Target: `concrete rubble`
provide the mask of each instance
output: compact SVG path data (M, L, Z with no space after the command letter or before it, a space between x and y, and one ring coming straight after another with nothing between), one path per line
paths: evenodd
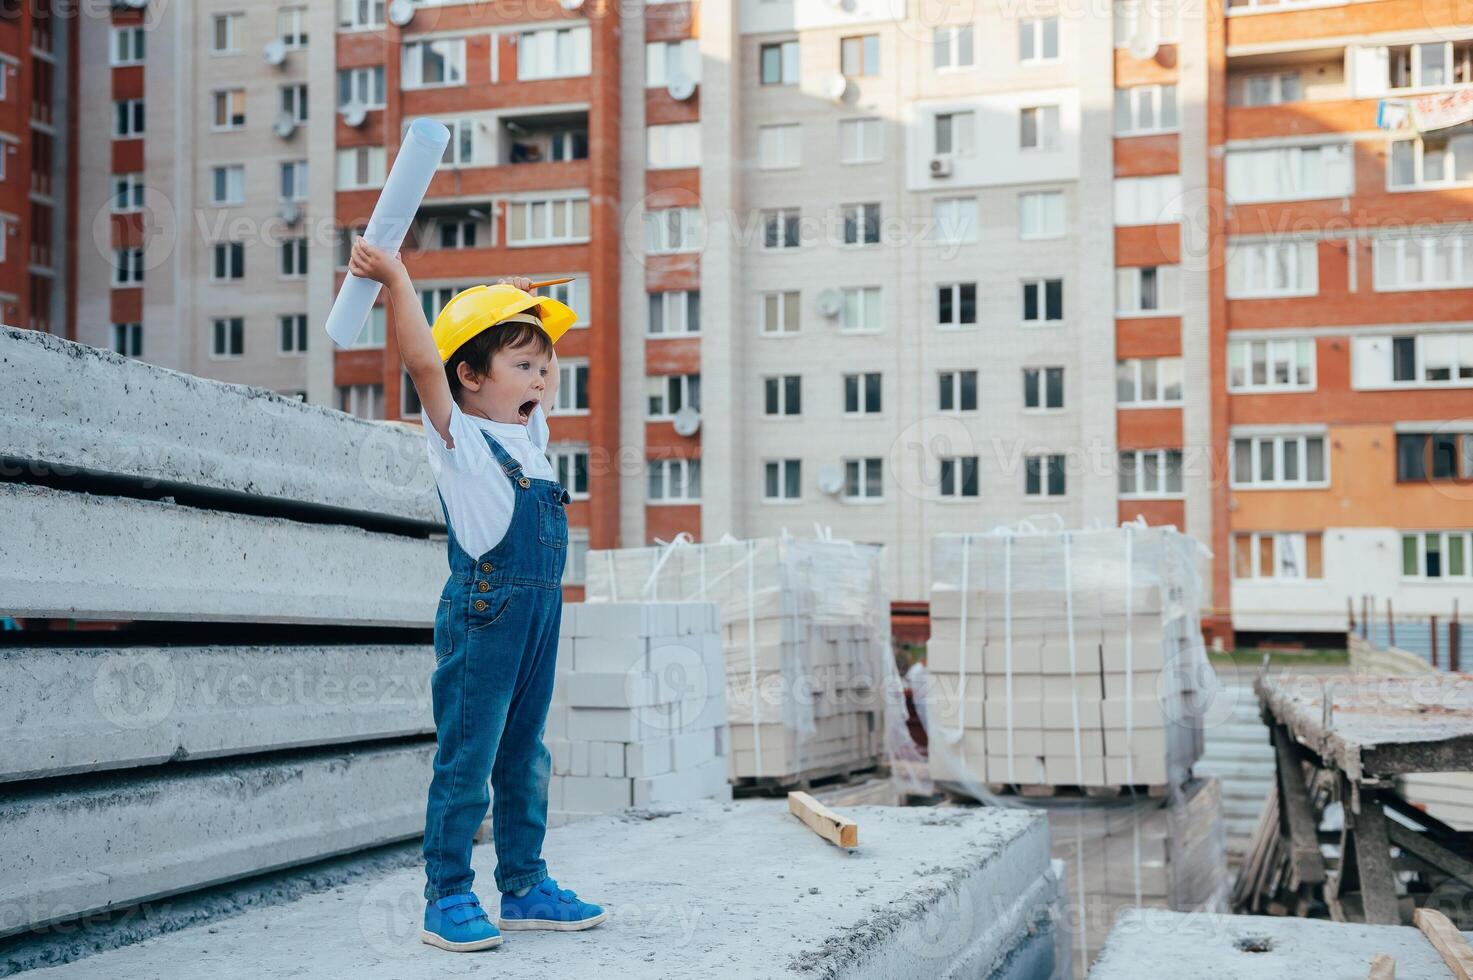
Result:
M861 847L852 853L835 848L788 814L783 801L707 801L596 817L550 831L544 853L559 882L608 907L608 922L585 933L512 933L499 949L453 956L419 942L423 877L419 869L408 869L158 937L31 974L39 980L106 976L113 980L150 980L181 975L264 980L387 977L408 980L491 971L502 975L655 978L764 977L847 978L952 977L1036 980L1053 976L1057 962L1052 925L1057 882L1049 863L1047 830L1041 816L1017 811L855 807L848 812L861 824ZM486 897L495 856L488 845L474 852L478 886Z

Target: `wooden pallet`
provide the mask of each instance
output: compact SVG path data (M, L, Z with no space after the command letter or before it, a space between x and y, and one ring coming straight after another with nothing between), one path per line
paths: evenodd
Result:
M816 787L821 788L839 785L860 778L870 778L878 774L880 758L875 757L844 764L818 768L781 776L741 777L732 782L733 796L741 798L764 796L783 796L794 790L808 792Z
M996 796L1013 796L1026 799L1092 799L1133 798L1165 799L1169 794L1170 786L1166 784L1152 785L1109 785L1095 786L989 783L984 784L986 792ZM958 802L976 800L972 791L960 784L938 780L935 785L938 791L948 798Z

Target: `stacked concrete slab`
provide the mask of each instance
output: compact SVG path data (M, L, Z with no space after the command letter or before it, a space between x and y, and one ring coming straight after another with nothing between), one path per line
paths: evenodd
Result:
M1169 528L1126 527L1094 531L998 533L938 536L932 549L936 580L931 599L932 634L927 648L933 779L965 788L989 785L1064 786L1181 786L1202 749L1202 733L1191 714L1209 674L1196 617L1197 584L1191 539Z
M625 807L730 798L723 655L714 603L573 603L564 607L556 687L545 736L554 761L549 793L550 823L563 823Z
M879 550L841 542L785 538L698 544L677 542L668 547L595 552L588 557L589 602L670 599L714 601L718 605L730 731L730 777L734 782L782 785L872 767L883 757L886 741L886 714L882 689L888 660L888 603L879 584Z

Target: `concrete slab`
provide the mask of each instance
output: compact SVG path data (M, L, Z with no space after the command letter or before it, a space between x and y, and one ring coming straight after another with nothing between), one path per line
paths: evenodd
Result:
M254 763L237 760L70 781L72 785L43 784L8 796L0 810L0 936L97 911L119 907L422 834L435 743L431 741L357 750L275 755Z
M206 380L61 339L39 331L0 327L0 372L8 381L0 387L0 456L46 465L48 472L65 474L80 470L163 483L174 483L444 524L426 459L423 436L417 429L360 419L257 388Z
M449 954L420 943L422 870L407 870L170 934L31 974L39 980L105 976L113 980L192 976L262 980L382 977L412 980L490 972L518 976L895 978L903 977L1046 978L1052 973L1051 907L1054 887L1044 820L1026 811L859 807L850 811L861 827L861 847L849 854L820 839L787 812L785 800L694 803L604 816L550 831L544 850L554 877L609 908L609 920L597 929L575 934L511 933L499 949L476 954ZM483 900L491 891L492 849L482 845L474 855Z
M337 646L203 646L99 648L0 648L0 730L8 733L0 759L0 782L195 759L434 733L430 685L434 662L433 648L427 645L345 645Z
M1433 978L1450 976L1446 966L1426 938L1415 927L1358 924L1296 918L1176 913L1152 908L1124 911L1089 975L1090 980L1138 980L1143 977L1159 977L1174 980L1279 980L1296 977L1317 980L1365 980L1375 954L1385 953L1395 957L1397 978Z
M201 510L164 501L150 501L67 492L20 484L0 484L0 509L11 532L0 537L0 609L13 616L45 618L185 620L430 627L446 576L444 542L371 532L354 527Z

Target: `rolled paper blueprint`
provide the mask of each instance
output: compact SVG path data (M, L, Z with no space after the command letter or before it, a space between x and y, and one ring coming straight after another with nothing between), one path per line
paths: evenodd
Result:
M363 235L367 242L392 254L399 249L441 160L450 137L447 127L436 121L420 118L409 126ZM348 346L358 337L381 288L381 283L347 274L326 321L327 334L340 346Z

